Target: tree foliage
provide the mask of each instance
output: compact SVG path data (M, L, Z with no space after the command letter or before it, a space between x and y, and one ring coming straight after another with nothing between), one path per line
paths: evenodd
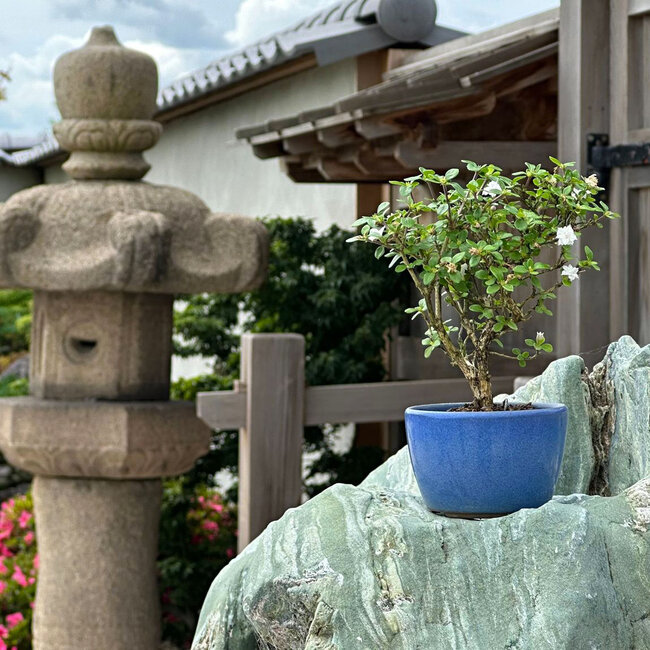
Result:
M31 291L21 290L0 290L0 357L9 355L13 353L22 353L28 351L31 325L32 295Z
M386 257L398 273L407 271L422 298L417 307L407 310L426 321L425 356L440 346L469 382L477 409L493 410L493 404L488 361L490 355L504 356L518 361L521 366L541 352L553 351L542 332L534 339L526 339L527 351L516 348L506 352L500 339L538 313L551 315L547 303L556 297L555 291L563 285L569 286L585 271L599 268L589 247L577 253L572 247L583 231L593 226L602 227L601 220L618 217L604 203L597 200L600 189L596 175L585 178L569 164L550 158L555 167L551 172L538 165L527 164L525 170L507 178L498 167L465 161L471 180L465 185L455 182L460 170L451 168L444 176L424 167L417 176L393 183L399 187L404 206L391 213L388 203L380 205L376 214L357 220L362 232L349 240L374 243L376 258ZM412 191L420 185L428 186L432 197L416 201ZM457 313L458 323L447 321L443 314L443 302Z
M189 297L184 307L176 313L175 324L178 337L175 353L186 356L198 354L217 357L213 375L177 382L174 396L191 399L198 390L216 390L230 387L239 373L239 336L241 332L288 332L304 334L306 342L306 380L309 385L320 385L380 381L386 377L383 355L387 331L399 322L409 294L408 283L376 261L366 246L345 244L350 233L335 226L318 235L310 220L276 218L265 221L271 240L268 280L256 291L234 295L202 295ZM315 493L334 480L359 481L382 460L381 450L354 448L345 454L333 452L331 442L331 429L326 427L308 427L305 431L306 450L324 452L310 470L310 492ZM223 467L236 469L236 432L220 432L214 439L214 451L198 464L196 470L201 481ZM318 481L315 475L327 474L332 478Z

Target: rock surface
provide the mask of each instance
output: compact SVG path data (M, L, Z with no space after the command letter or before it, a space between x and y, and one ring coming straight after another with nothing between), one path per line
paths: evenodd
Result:
M609 348L605 360L588 375L577 356L557 361L544 374L516 393L517 398L565 402L571 410L565 460L557 489L564 491L596 491L593 496L578 494L557 497L539 509L520 511L506 517L479 521L449 519L432 514L423 505L405 448L370 475L359 487L337 485L276 521L216 578L206 599L193 646L194 650L237 650L261 647L276 650L324 650L433 649L494 650L501 649L639 650L650 647L650 478L646 478L649 437L650 347L641 349L627 336Z

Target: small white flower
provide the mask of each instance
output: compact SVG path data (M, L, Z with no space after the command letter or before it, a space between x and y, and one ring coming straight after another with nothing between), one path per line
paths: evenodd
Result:
M368 237L371 241L380 237L383 235L385 229L385 225L380 228L371 228L371 229L368 234Z
M595 188L599 186L598 185L599 180L597 175L595 173L584 179L586 183L590 186Z
M561 275L566 277L572 282L578 279L578 268L568 264L562 267Z
M539 343L543 342L545 339L545 337L544 332L538 331L536 335L536 342Z
M556 233L557 243L560 246L571 245L577 241L577 237L571 225L566 226L558 228Z
M498 182L493 180L491 181L483 188L482 193L484 195L495 196L501 193L501 187Z
M459 270L462 276L464 277L467 272L468 268L468 264L466 263L461 264L461 265Z

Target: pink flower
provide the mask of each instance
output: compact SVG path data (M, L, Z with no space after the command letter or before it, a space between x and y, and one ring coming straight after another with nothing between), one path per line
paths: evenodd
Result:
M12 579L21 586L23 587L27 586L28 582L26 577L19 566L16 565L13 572ZM8 618L7 616L7 620L9 620Z
M208 531L212 531L217 532L219 528L218 524L215 522L211 521L207 520L209 521L204 521L202 525L203 529L207 530Z
M228 548L226 551L226 557L230 559L234 557L234 551L232 548Z
M38 554L36 554L33 561L33 565L35 569L39 569L40 565L40 559Z
M0 581L0 594L4 592L6 590L7 586L7 585L4 581Z
M20 515L18 521L20 528L26 528L32 518L32 514L26 510L25 510L20 513Z
M6 566L4 562L4 559L0 558L0 575L4 575L8 572L8 568Z
M222 505L218 503L211 503L210 506L210 508L218 513L220 513L224 510L223 505Z
M26 533L24 538L25 542L27 545L31 545L34 539L34 532L30 531Z
M9 629L12 629L22 621L24 620L24 615L20 612L14 612L16 613L6 615L6 619Z
M0 637L4 639L5 638L8 636L9 630L5 626L0 624Z
M0 650L7 650L7 646L4 640L2 639L0 639Z

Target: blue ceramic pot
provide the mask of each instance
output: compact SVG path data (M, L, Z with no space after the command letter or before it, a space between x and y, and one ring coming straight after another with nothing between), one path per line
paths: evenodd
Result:
M449 515L473 517L503 515L525 508L539 507L551 498L560 469L565 442L567 409L563 404L539 404L530 410L479 412L450 412L457 404L444 404L413 406L406 410L405 419L410 456L416 479L424 500L429 509Z

